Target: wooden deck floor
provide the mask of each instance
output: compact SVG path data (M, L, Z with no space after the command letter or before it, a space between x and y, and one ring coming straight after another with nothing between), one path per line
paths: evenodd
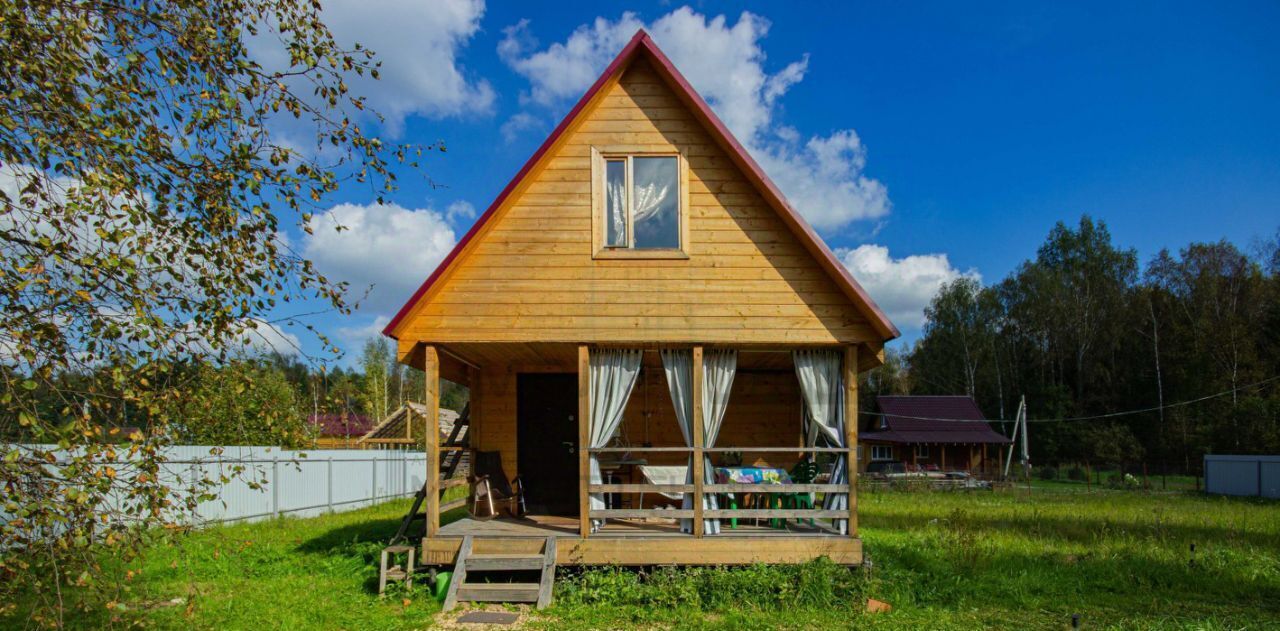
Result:
M460 537L466 535L477 537L540 537L579 538L579 520L573 517L546 515L529 515L521 519L499 518L486 521L464 517L441 527L438 535L444 537ZM738 528L730 528L726 521L717 537L735 536L758 537L829 536L838 534L822 522L817 522L813 527L788 521L786 528L773 528L768 525L768 520L749 520L739 520ZM658 536L691 537L686 533L681 533L677 520L657 522L625 519L619 520L608 520L592 537L649 537Z
M572 517L531 515L521 519L506 518L481 521L464 517L442 526L436 536L423 540L422 557L424 564L453 565L464 536L471 536L475 554L526 554L540 549L547 536L557 539L557 563L561 565L737 565L757 563L800 563L826 556L839 564L853 565L863 562L860 539L836 534L824 524L815 528L790 522L786 529L771 528L766 521L740 520L738 528L723 527L721 533L697 538L680 531L677 522L646 522L638 520L611 520L599 531L584 539L579 536L579 521Z

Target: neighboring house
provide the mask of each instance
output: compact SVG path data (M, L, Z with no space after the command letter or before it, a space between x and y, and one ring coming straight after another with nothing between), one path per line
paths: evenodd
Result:
M1011 443L1010 439L993 430L974 400L967 396L880 396L876 399L880 414L864 425L858 440L862 446L862 470L879 468L875 463L890 462L904 463L907 470L917 469L979 473L993 473L998 470L1003 448Z
M528 551L533 536L551 538L558 563L636 565L801 562L824 556L848 565L863 561L850 480L857 433L857 374L883 363L883 344L899 332L648 36L640 31L623 50L383 331L398 342L398 360L426 371L426 417L436 416L441 378L470 387L472 448L493 454L507 476L521 476L529 514L522 520L453 520L441 526L440 513L460 503L440 504L439 453L429 445L423 562L453 564L469 535L483 551ZM780 484L802 456L815 457L823 475L801 487ZM657 495L676 498L672 507L650 508ZM729 467L740 460L759 468Z
M373 420L368 416L353 414L320 414L308 416L307 423L315 428L316 436L313 442L313 448L326 449L358 448L359 439L373 427Z
M424 433L427 421L427 407L421 403L409 402L395 410L382 421L365 433L358 441L362 448L394 449L399 448L418 448L425 444ZM449 437L459 417L458 412L445 408L439 408L437 422L438 440L442 443Z

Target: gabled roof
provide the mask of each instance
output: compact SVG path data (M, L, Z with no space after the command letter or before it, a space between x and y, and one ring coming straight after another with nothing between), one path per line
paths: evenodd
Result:
M389 415L360 438L359 442L377 442L383 439L410 439L422 436L421 432L426 426L427 406L416 402L408 402ZM448 436L459 416L458 412L445 408L439 408L438 430L442 438ZM416 427L414 433L409 430Z
M434 271L384 328L383 334L396 339L402 323L424 299L458 264L470 249L473 241L486 230L511 197L544 159L549 157L559 141L589 108L604 88L620 77L635 59L643 55L648 57L657 72L704 126L708 132L754 185L768 204L774 208L799 241L821 266L885 341L898 337L900 333L804 219L790 205L776 186L642 28L636 34L524 165Z
M372 418L363 415L351 414L335 414L328 413L308 416L307 422L311 425L316 427L322 436L359 436L367 432L374 424Z
M863 432L859 440L898 443L918 443L1007 444L1010 440L992 429L974 400L967 396L879 396L876 401L880 409L882 426L875 430Z

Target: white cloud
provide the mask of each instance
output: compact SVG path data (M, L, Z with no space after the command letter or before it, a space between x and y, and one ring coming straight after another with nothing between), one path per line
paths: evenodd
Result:
M790 203L815 227L822 230L833 230L859 219L874 219L888 214L890 206L887 188L879 181L865 176L862 171L867 153L856 133L851 129L836 132L827 137L813 137L801 146L796 137L785 130L778 142L767 144L753 151L754 156L765 170L782 188Z
M960 271L951 265L946 254L912 255L897 259L892 258L887 247L865 243L857 248L837 250L836 254L855 278L895 324L903 328L920 328L925 322L924 310L942 285L961 277L981 278L976 270Z
M835 231L857 220L879 218L889 213L890 203L885 185L863 174L867 152L854 130L838 130L827 136L813 136L803 141L798 131L775 122L776 104L807 72L808 56L791 62L775 73L765 71L766 55L760 44L771 26L766 19L744 11L733 25L722 15L708 18L684 6L646 25L631 11L614 21L599 17L575 30L567 39L537 51L527 20L507 28L498 49L505 62L531 82L525 101L545 105L556 105L581 94L640 27L646 27L651 36L782 189L797 210L819 230Z
M408 209L395 204L342 204L314 217L310 223L313 233L305 238L303 255L314 263L320 271L331 279L350 283L350 297L359 299L368 288L368 294L361 302L361 311L370 314L385 314L398 310L422 281L426 279L456 243L455 233L441 212L430 209Z
M446 209L445 214L447 221L452 225L460 225L460 223L465 221L469 224L471 220L474 220L477 214L475 207L470 202L463 200L458 200L449 204Z
M526 112L521 112L514 115L503 124L500 130L506 143L511 143L518 139L522 133L528 130L535 129L541 126L540 120Z
M345 326L337 328L335 332L337 338L348 351L361 348L368 339L381 337L383 330L391 320L388 315L379 315L367 321L364 325Z
M240 337L242 341L240 345L242 349L255 353L268 353L275 352L284 355L297 355L301 350L301 343L298 337L269 322L247 320L243 322Z
M490 113L496 94L487 81L469 76L459 60L461 51L478 31L485 8L483 0L378 0L373 2L357 0L328 0L324 3L322 16L340 46L348 49L357 42L375 52L381 79L351 76L347 79L353 93L365 96L370 107L384 116L390 133L399 134L406 116L417 115L436 118ZM283 67L287 61L286 53L277 42L265 36L250 39L253 55L271 69Z

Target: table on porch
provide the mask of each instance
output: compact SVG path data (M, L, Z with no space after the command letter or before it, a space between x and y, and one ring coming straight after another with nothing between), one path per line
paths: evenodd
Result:
M793 483L788 470L774 467L742 466L715 467L715 484L768 484L789 485ZM723 494L729 502L729 508L740 508L734 492L727 492ZM754 498L751 493L743 493L742 507L746 507ZM732 517L729 528L737 528L737 519Z
M714 467L715 484L771 484L788 485L793 483L788 470L775 467L743 466ZM688 467L684 465L655 466L642 464L639 468L644 478L651 484L683 484L688 478ZM737 498L733 492L727 492L723 494L729 501L731 508L738 508ZM680 500L683 494L677 493L660 493L671 500ZM743 508L752 498L752 493L743 493ZM737 528L737 518L730 520L730 528ZM640 492L639 506L643 506L644 493Z

